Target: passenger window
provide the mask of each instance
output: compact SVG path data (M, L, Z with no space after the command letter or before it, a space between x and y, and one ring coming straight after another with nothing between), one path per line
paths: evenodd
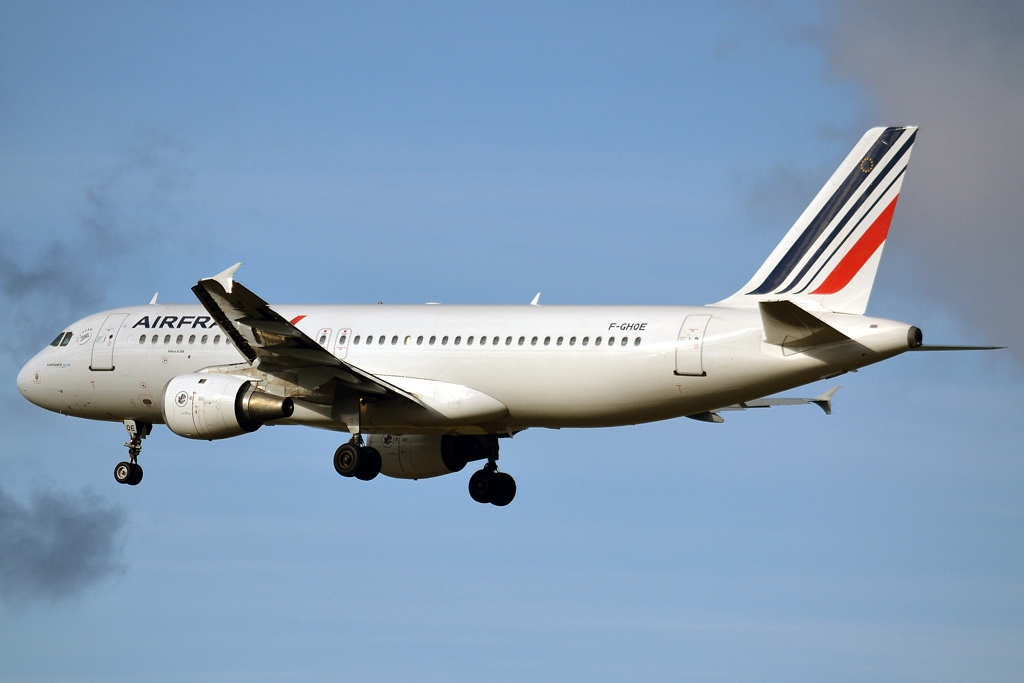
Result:
M511 345L512 339L512 337L511 336L507 336L505 341L505 345Z
M208 340L208 335L203 335L201 339L201 344L206 344Z
M347 335L343 334L342 335L338 341L338 345L340 346L344 346L347 340Z
M60 344L63 339L64 335L64 332L62 332L51 342L50 346L55 347L56 347Z
M434 345L437 337L432 335L429 339L429 343L430 345Z
M641 338L639 337L637 337L634 341L634 346L639 346L641 342Z
M151 343L154 344L158 343L158 335L154 334L151 339Z
M176 344L181 344L183 340L183 335L179 334L176 339Z
M456 336L454 340L454 344L456 345L459 345L461 341L461 336Z
M423 342L424 338L421 334L419 337L418 335L417 342L416 340L417 345L421 345Z
M600 336L595 339L595 346L600 346L602 341L602 336L601 338Z
M146 341L147 337L146 335L142 335L139 340L140 345L141 344L144 344Z
M189 340L189 344L194 344L196 339L196 335L190 335Z
M628 341L628 337L623 337L621 341L621 346L626 346Z
M398 340L398 336L396 335L395 334L392 338L391 344L393 345L397 345Z
M442 345L446 345L448 342L448 336L444 336L441 341Z
M325 345L327 341L327 336L326 334L322 334L319 339L318 342L321 346Z
M171 336L169 335L165 335L163 342L165 344L169 344L171 340Z
M531 345L534 346L536 345L538 341L538 337L534 336L531 340Z
M360 343L361 336L357 335L358 336L354 337L353 342L356 346L357 345Z
M546 336L544 340L544 345L546 346L550 345L551 338L550 336Z
M608 340L608 346L613 346L615 342L615 338L614 337L610 337Z
M563 337L559 336L556 342L556 345L561 346L563 342Z
M576 337L574 336L570 338L569 343L570 346L574 346L576 342Z
M378 339L378 343L379 345L383 345L385 343L385 339L386 339L385 335L381 335Z
M492 339L492 345L497 345L499 342L499 338L500 337L496 336Z
M225 344L229 346L232 345L232 340L229 336L225 336L224 340Z
M584 337L582 340L582 344L583 346L587 346L589 341L589 337Z
M407 335L404 339L403 345L410 345L412 339L411 335Z
M522 346L523 344L524 346L525 338L526 337L521 336L518 340L518 345Z
M472 345L474 340L474 336L469 336L466 341L467 345Z

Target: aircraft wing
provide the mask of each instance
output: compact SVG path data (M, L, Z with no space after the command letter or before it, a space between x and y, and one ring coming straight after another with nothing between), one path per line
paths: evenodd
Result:
M370 394L399 396L420 403L404 391L373 375L357 368L337 358L272 309L263 299L232 279L240 263L217 275L201 280L192 289L198 299L251 365L258 362L261 369L269 371L305 368L328 368L339 382L351 388Z

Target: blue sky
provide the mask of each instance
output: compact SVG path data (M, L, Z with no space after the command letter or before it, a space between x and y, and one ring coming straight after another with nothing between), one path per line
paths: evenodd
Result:
M0 299L8 323L0 361L0 545L36 528L48 572L12 552L0 558L0 680L500 680L1018 681L1024 669L1024 475L1020 349L986 355L912 354L840 379L834 416L799 407L730 415L723 426L679 421L611 430L528 431L502 447L502 465L520 484L516 501L504 510L474 504L465 492L468 472L422 482L341 480L330 467L337 434L280 427L224 442L192 443L157 428L143 450L146 481L134 489L115 485L110 472L123 453L123 429L44 413L17 396L14 375L27 358L76 317L109 307L163 300L190 301L193 282L243 260L238 279L273 302L526 303L540 290L542 303L706 303L726 297L745 282L867 127L923 125L868 312L919 325L930 343L1015 343L1020 331L1021 143L1010 132L1022 115L1020 4L905 3L892 10L817 3L332 5L218 4L6 4L0 10ZM53 557L50 536L92 539Z

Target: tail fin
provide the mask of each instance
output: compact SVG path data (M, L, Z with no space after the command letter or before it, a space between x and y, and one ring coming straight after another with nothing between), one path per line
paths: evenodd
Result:
M916 135L917 127L872 128L862 138L746 286L718 305L751 307L761 301L792 300L808 308L863 315L866 308L883 248Z

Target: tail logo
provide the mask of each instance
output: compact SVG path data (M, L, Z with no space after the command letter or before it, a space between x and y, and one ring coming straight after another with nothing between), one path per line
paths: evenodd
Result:
M850 282L886 238L895 197L898 193L917 130L891 127L879 131L859 162L850 158L846 177L836 185L827 185L816 199L819 208L804 225L797 224L791 231L795 236L787 249L774 259L771 269L760 284L746 293L750 295L820 294L837 292ZM837 261L843 263L835 277L828 277ZM851 245L857 245L851 257L843 258ZM876 221L877 212L882 212L882 219ZM867 239L862 239L866 232L870 233Z

